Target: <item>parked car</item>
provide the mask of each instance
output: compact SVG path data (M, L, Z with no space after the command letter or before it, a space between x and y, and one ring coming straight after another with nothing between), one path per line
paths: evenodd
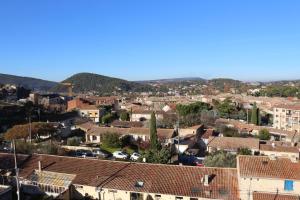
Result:
M106 158L110 157L111 154L110 153L100 149L101 148L96 148L98 149L93 149L92 152L94 156L97 156L102 158Z
M95 157L92 152L93 151L80 149L78 150L76 150L76 157L85 157L83 158L88 157Z
M113 154L114 157L118 159L127 159L129 157L128 154L121 151L115 151Z
M130 159L134 161L137 161L139 159L141 155L139 153L135 152L131 155Z

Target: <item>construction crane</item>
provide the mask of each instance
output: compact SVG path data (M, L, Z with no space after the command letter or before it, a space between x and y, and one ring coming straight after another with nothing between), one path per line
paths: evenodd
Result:
M73 91L72 90L74 85L72 83L62 82L63 83L59 83L67 87L68 89L68 96L71 97L73 96Z

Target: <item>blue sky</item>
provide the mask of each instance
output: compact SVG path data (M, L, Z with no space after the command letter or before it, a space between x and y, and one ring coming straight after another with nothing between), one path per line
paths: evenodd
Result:
M56 81L60 81L75 73L82 72L90 72L133 80L184 77L201 77L205 78L226 77L244 80L259 80L300 79L300 0L206 0L179 0L87 0L25 0L1 0L0 5L0 73L4 73L36 77Z

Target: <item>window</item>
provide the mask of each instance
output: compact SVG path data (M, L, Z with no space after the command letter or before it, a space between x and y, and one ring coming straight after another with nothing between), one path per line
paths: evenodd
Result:
M198 198L190 198L190 200L198 200Z
M176 197L175 200L182 200L184 198L182 197Z
M284 190L287 191L293 191L294 189L293 190L294 182L291 180L285 180L284 185Z
M92 137L93 142L94 141L98 139L97 138L94 134Z

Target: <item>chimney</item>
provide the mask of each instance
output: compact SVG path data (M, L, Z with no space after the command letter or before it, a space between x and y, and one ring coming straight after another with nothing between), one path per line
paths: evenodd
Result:
M42 170L42 166L41 161L38 161L38 171L41 172Z
M204 177L204 181L202 182L204 182L204 186L209 186L209 175L206 174Z

